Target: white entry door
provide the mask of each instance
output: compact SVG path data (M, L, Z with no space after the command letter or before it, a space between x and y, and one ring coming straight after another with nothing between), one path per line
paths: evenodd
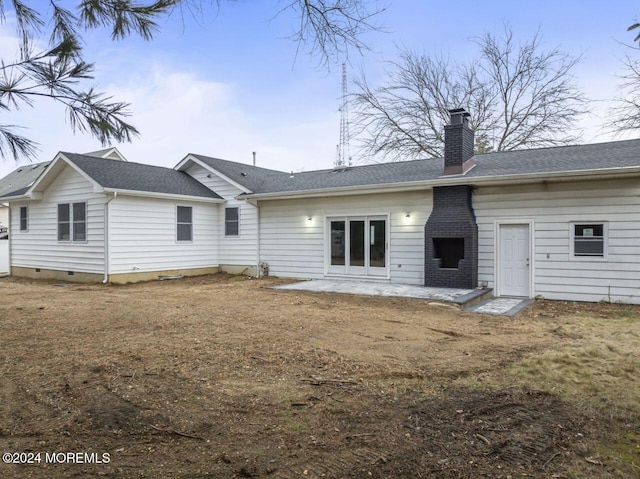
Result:
M499 227L500 254L498 271L499 291L500 296L514 296L529 297L530 291L530 249L529 245L530 229L528 224L504 224Z

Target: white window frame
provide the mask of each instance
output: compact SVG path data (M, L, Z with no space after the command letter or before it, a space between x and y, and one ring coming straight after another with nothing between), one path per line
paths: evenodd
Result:
M240 236L240 206L228 206L224 208L224 236L231 238L236 238ZM231 210L229 209L233 209L237 210L237 221L227 221L227 210ZM227 229L227 225L229 222L237 224L237 234L228 234Z
M88 243L88 205L86 201L75 202L58 203L56 206L57 234L57 241L60 243ZM64 222L69 224L69 239L60 239L60 218L59 209L61 205L66 205L69 210L69 220ZM76 239L74 224L81 222L85 224L85 239ZM84 216L83 221L76 220L74 216L74 204L84 204Z
M194 238L193 215L193 206L181 205L176 205L176 243L192 243ZM179 216L178 212L180 208L188 208L190 211L190 216L191 222L179 222ZM179 239L179 225L189 225L190 228L189 231L190 232L189 239Z
M391 213L388 212L360 214L356 213L344 215L324 215L324 277L342 277L372 279L391 279L391 260L392 256L391 245ZM348 263L348 255L345 253L345 266L331 266L331 249L332 245L331 230L331 221L345 221L345 252L349 245L349 222L353 220L358 221L365 221L365 247L367 251L365 254L365 266L352 268ZM385 268L372 268L369 264L370 260L370 220L383 220L386 222L385 229ZM382 273L384 269L384 274L375 274L376 272ZM357 271L362 271L361 275Z
M27 205L21 205L19 208L19 231L24 232L28 232L29 230L29 209ZM26 227L22 228L23 221L22 212L25 211L24 222Z
M608 221L600 220L587 220L583 221L572 221L569 225L570 248L569 261L577 261L600 262L608 260L608 249L609 251L608 236L609 228ZM595 255L575 255L575 238L576 240L575 230L575 225L602 225L603 229L603 256Z

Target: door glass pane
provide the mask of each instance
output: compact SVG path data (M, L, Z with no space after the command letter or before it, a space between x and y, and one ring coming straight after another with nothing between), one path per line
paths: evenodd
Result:
M353 220L349 222L350 228L350 266L365 266L365 220Z
M331 265L345 266L345 221L331 221Z
M386 238L386 220L370 220L370 267L379 267L383 268L386 267L386 256L385 252Z

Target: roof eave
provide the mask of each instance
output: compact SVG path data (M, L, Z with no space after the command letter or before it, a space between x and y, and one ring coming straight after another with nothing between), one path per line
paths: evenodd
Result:
M400 191L406 191L423 189L430 182L420 181L411 182L380 184L342 187L292 191L264 193L246 194L239 195L238 198L247 199L286 199L304 197L333 196L339 196L372 193L384 193Z
M221 204L226 202L226 200L218 198L200 196L173 194L169 193L153 192L135 190L131 190L115 188L104 188L103 193L115 193L120 195L133 196L146 197L164 199L174 199L186 201L192 201L212 203L217 203Z
M618 167L594 169L560 171L556 172L550 172L532 173L497 176L481 176L468 178L469 181L463 182L458 181L462 178L451 178L451 184L465 184L489 186L494 186L513 184L533 183L543 181L575 181L596 180L606 178L614 178L640 175L640 166L632 166L628 167ZM445 180L441 179L439 185L444 183Z
M238 196L245 199L288 199L304 197L333 196L354 195L372 193L386 193L424 189L430 189L437 186L472 185L493 186L528 183L542 181L583 180L608 178L640 174L640 165L631 167L622 167L585 170L520 174L499 176L489 176L467 177L463 175L457 175L453 177L441 177L437 179L415 181L396 183L374 184L331 188L263 193L244 194Z
M0 197L0 202L5 202L7 203L15 201L28 200L38 200L42 199L42 193L35 192L31 194L27 193L19 195L11 196Z

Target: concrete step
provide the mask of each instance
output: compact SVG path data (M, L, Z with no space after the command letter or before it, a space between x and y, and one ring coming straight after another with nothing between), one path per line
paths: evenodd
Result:
M482 288L474 290L467 294L458 297L452 300L452 302L459 305L463 309L467 310L479 303L483 302L492 297L493 288Z
M494 298L492 297L476 304L467 310L471 312L496 315L513 316L530 304L533 300L528 298L508 297Z

